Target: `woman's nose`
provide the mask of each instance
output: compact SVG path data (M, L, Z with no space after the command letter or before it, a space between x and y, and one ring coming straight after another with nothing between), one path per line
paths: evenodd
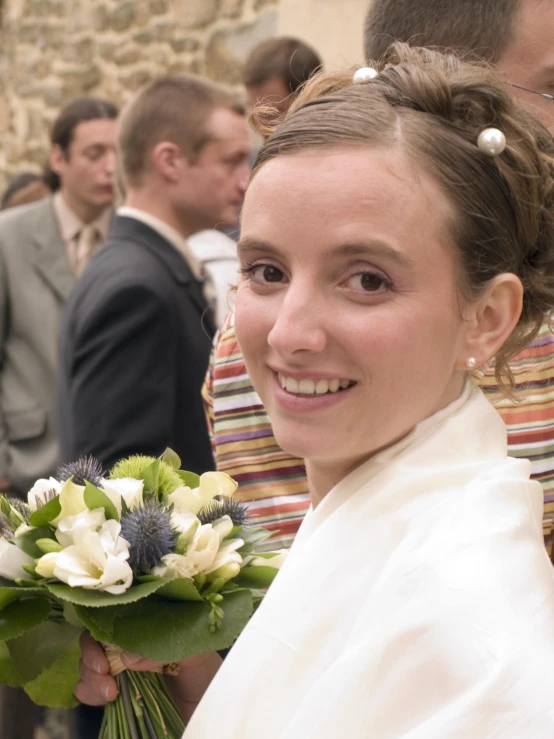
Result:
M325 310L320 298L312 297L304 290L294 288L290 286L279 308L276 319L268 336L268 343L283 357L289 356L304 352L314 353L323 351L327 344L327 334L325 328Z

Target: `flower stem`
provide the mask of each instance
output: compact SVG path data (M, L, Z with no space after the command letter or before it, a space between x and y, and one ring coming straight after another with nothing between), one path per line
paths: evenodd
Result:
M121 690L121 696L125 711L125 715L131 739L140 739L139 735L138 735L135 723L135 715L134 706L130 694L126 675L124 671L118 677L119 686Z

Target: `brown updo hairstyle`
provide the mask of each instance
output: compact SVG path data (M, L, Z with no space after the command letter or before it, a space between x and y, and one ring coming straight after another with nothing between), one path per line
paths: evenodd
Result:
M353 83L353 70L317 75L305 85L282 122L274 130L268 127L264 108L254 111L252 119L258 130L269 137L259 152L251 177L267 162L278 156L308 150L350 146L401 146L409 160L433 177L452 204L454 216L449 226L460 269L459 290L469 300L477 298L496 275L508 272L519 276L524 288L523 310L516 328L495 357L495 379L506 392L514 385L508 360L528 345L554 310L554 150L551 134L531 115L519 106L492 68L466 63L453 56L396 42L379 62L371 64L380 74L367 82ZM478 135L487 127L497 127L506 135L507 147L501 155L492 158L477 148Z

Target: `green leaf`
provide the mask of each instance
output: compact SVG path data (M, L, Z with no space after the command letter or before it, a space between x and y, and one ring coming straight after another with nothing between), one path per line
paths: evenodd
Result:
M18 600L5 607L0 612L0 640L4 641L15 638L29 630L34 628L48 618L52 607L52 602L47 598L33 597Z
M91 590L79 587L73 587L63 584L53 583L47 585L48 590L58 598L76 605L82 605L88 607L102 607L122 605L137 601L150 595L170 581L168 578L159 578L156 580L135 585L120 595L114 595L103 591Z
M250 554L257 545L271 537L275 533L267 530L266 528L255 527L257 528L245 526L241 532L240 538L246 543L237 551L243 556Z
M33 583L33 587L20 587L14 586L13 582L9 581L8 581L0 582L0 612L11 603L18 600L29 596L30 595L37 595L39 596L44 594L44 586L37 586L36 580ZM4 582L8 584L4 586Z
M113 624L104 622L102 628L98 625L96 619L103 611L103 609L88 608L81 606L75 606L75 612L78 619L92 635L95 639L103 643L113 643Z
M15 537L11 540L15 545L27 554L35 559L41 557L43 553L36 544L36 541L42 539L48 539L53 540L54 536L52 530L48 527L44 526L27 531Z
M225 537L224 536L224 541L235 538L242 538L242 536L238 536L244 528L244 527L245 526L242 525L238 526L233 526L233 527L229 534Z
M84 496L84 500L89 510L104 509L106 518L108 520L112 519L118 521L120 520L115 506L107 495L101 490L90 482L86 481Z
M20 687L23 683L20 677L17 673L15 669L6 643L2 641L0 644L0 685L7 685L11 687Z
M153 463L146 467L141 473L140 477L144 482L144 488L146 492L157 492L158 488L160 460L156 459Z
M180 601L202 601L203 597L199 592L191 579L187 578L177 578L164 585L158 592L158 596L169 600Z
M242 586L250 588L264 588L270 586L278 572L278 569L267 566L257 566L251 567L247 566L242 568L240 573L235 579L236 583Z
M192 472L182 470L178 470L177 473L185 485L193 489L199 487L200 483L200 476Z
M181 466L181 460L177 453L168 447L161 456L161 460L167 464L175 470L179 470Z
M73 694L79 678L79 663L81 652L79 644L80 631L75 631L74 635L68 642L51 665L45 669L33 680L24 685L25 690L35 704L56 708L70 708L76 706L78 702Z
M45 526L58 516L61 511L61 504L59 499L59 495L58 495L31 514L29 521L32 526L39 527Z
M211 604L204 602L174 602L161 599L155 596L125 607L99 609L94 614L94 622L104 634L111 634L111 641L123 649L160 662L171 662L204 653L223 649L231 646L244 628L253 611L252 596L248 590L238 590L226 596L220 605L224 611L222 627L210 634L208 617L212 610Z
M7 645L16 671L25 683L32 681L39 676L42 671L51 666L70 643L79 637L82 630L71 626L64 621L60 622L50 620L46 620L38 626L19 637L8 641Z

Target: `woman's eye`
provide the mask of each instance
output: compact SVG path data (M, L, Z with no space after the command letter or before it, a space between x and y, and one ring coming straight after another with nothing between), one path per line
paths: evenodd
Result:
M363 272L351 276L347 281L347 285L352 289L359 290L366 292L377 292L389 286L388 282L384 277L377 273L373 272Z
M273 283L278 283L282 281L284 277L283 272L275 266L264 264L254 264L240 271L250 279L262 284Z

